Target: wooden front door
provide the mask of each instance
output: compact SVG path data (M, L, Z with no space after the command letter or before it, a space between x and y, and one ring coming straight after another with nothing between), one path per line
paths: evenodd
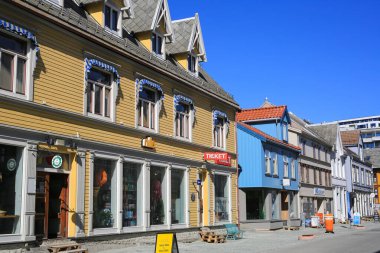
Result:
M60 207L60 211L58 214L59 224L59 231L57 235L59 237L67 237L67 229L68 209L68 176L64 175L62 176L66 177L61 179L63 179L63 183L62 187L60 191L59 199Z
M289 214L289 194L286 192L281 192L281 219L284 220L288 220Z

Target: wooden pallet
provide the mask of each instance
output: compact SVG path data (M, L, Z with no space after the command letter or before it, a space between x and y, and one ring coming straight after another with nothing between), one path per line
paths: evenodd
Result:
M285 230L290 230L295 231L300 229L300 227L285 226L284 227Z
M226 239L226 235L220 235L213 233L215 232L209 231L200 231L199 233L202 241L210 243L224 243Z

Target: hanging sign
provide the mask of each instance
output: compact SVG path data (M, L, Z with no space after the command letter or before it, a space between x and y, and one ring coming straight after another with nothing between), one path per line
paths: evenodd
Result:
M8 160L7 165L7 169L10 171L14 171L16 169L17 165L17 163L15 159L13 158L12 158Z
M227 155L227 159L220 159L215 161L215 163L219 165L223 165L226 166L231 167L231 156L229 155Z
M206 161L211 160L215 162L215 164L227 166L231 166L231 157L228 153L224 152L205 152L204 155L204 160Z
M61 156L60 155L57 155L53 156L53 157L51 161L52 167L56 169L60 168L62 165L62 161L63 161Z
M155 253L179 253L177 241L175 233L157 233L156 236Z

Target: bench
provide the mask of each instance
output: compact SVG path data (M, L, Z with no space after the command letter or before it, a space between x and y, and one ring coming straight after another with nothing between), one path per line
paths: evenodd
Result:
M225 224L225 227L227 231L227 235L226 238L229 239L233 239L235 240L239 238L243 238L243 235L244 231L240 230L237 226L236 224Z

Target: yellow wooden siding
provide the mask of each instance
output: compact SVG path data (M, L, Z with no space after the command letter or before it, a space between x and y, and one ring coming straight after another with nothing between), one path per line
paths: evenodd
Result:
M209 210L210 220L209 224L211 225L215 223L215 193L214 176L209 170L208 175L209 175L208 177L210 181L209 188L209 204L210 202Z
M103 25L103 1L99 1L101 2L98 2L86 5L85 8L90 15L101 25Z
M230 119L234 119L235 110L214 99L207 95L194 90L186 85L179 84L141 65L131 63L130 61L100 47L62 29L35 21L37 39L40 45L40 55L34 75L34 102L41 104L78 113L83 113L84 107L84 63L85 51L96 54L100 57L110 61L116 65L121 78L121 83L117 99L116 116L116 122L132 127L135 127L135 73L141 73L160 83L165 93L164 105L160 117L160 134L174 136L174 123L173 90L179 91L193 99L197 110L195 123L193 127L193 142L201 144L208 147L212 146L212 111L214 107L226 111ZM227 141L227 150L234 153L235 149L234 121L231 121L229 135ZM10 13L9 19L21 24L28 23L28 20ZM150 42L150 32L146 37Z
M238 187L237 174L235 173L234 172L231 176L231 198L232 216L231 218L233 223L237 223L238 221L238 206L237 195Z
M188 68L188 54L186 53L180 53L182 54L178 54L174 55L174 57L179 64L185 69L187 70Z
M198 187L196 183L197 181L198 168L191 168L189 172L189 204L188 202L189 210L189 222L191 227L195 227L198 226L198 199L199 201L198 192ZM195 202L191 200L191 195L195 194L196 198Z
M136 37L145 47L147 49L151 52L152 51L151 36L151 32L141 32L143 33L138 33L137 32Z

